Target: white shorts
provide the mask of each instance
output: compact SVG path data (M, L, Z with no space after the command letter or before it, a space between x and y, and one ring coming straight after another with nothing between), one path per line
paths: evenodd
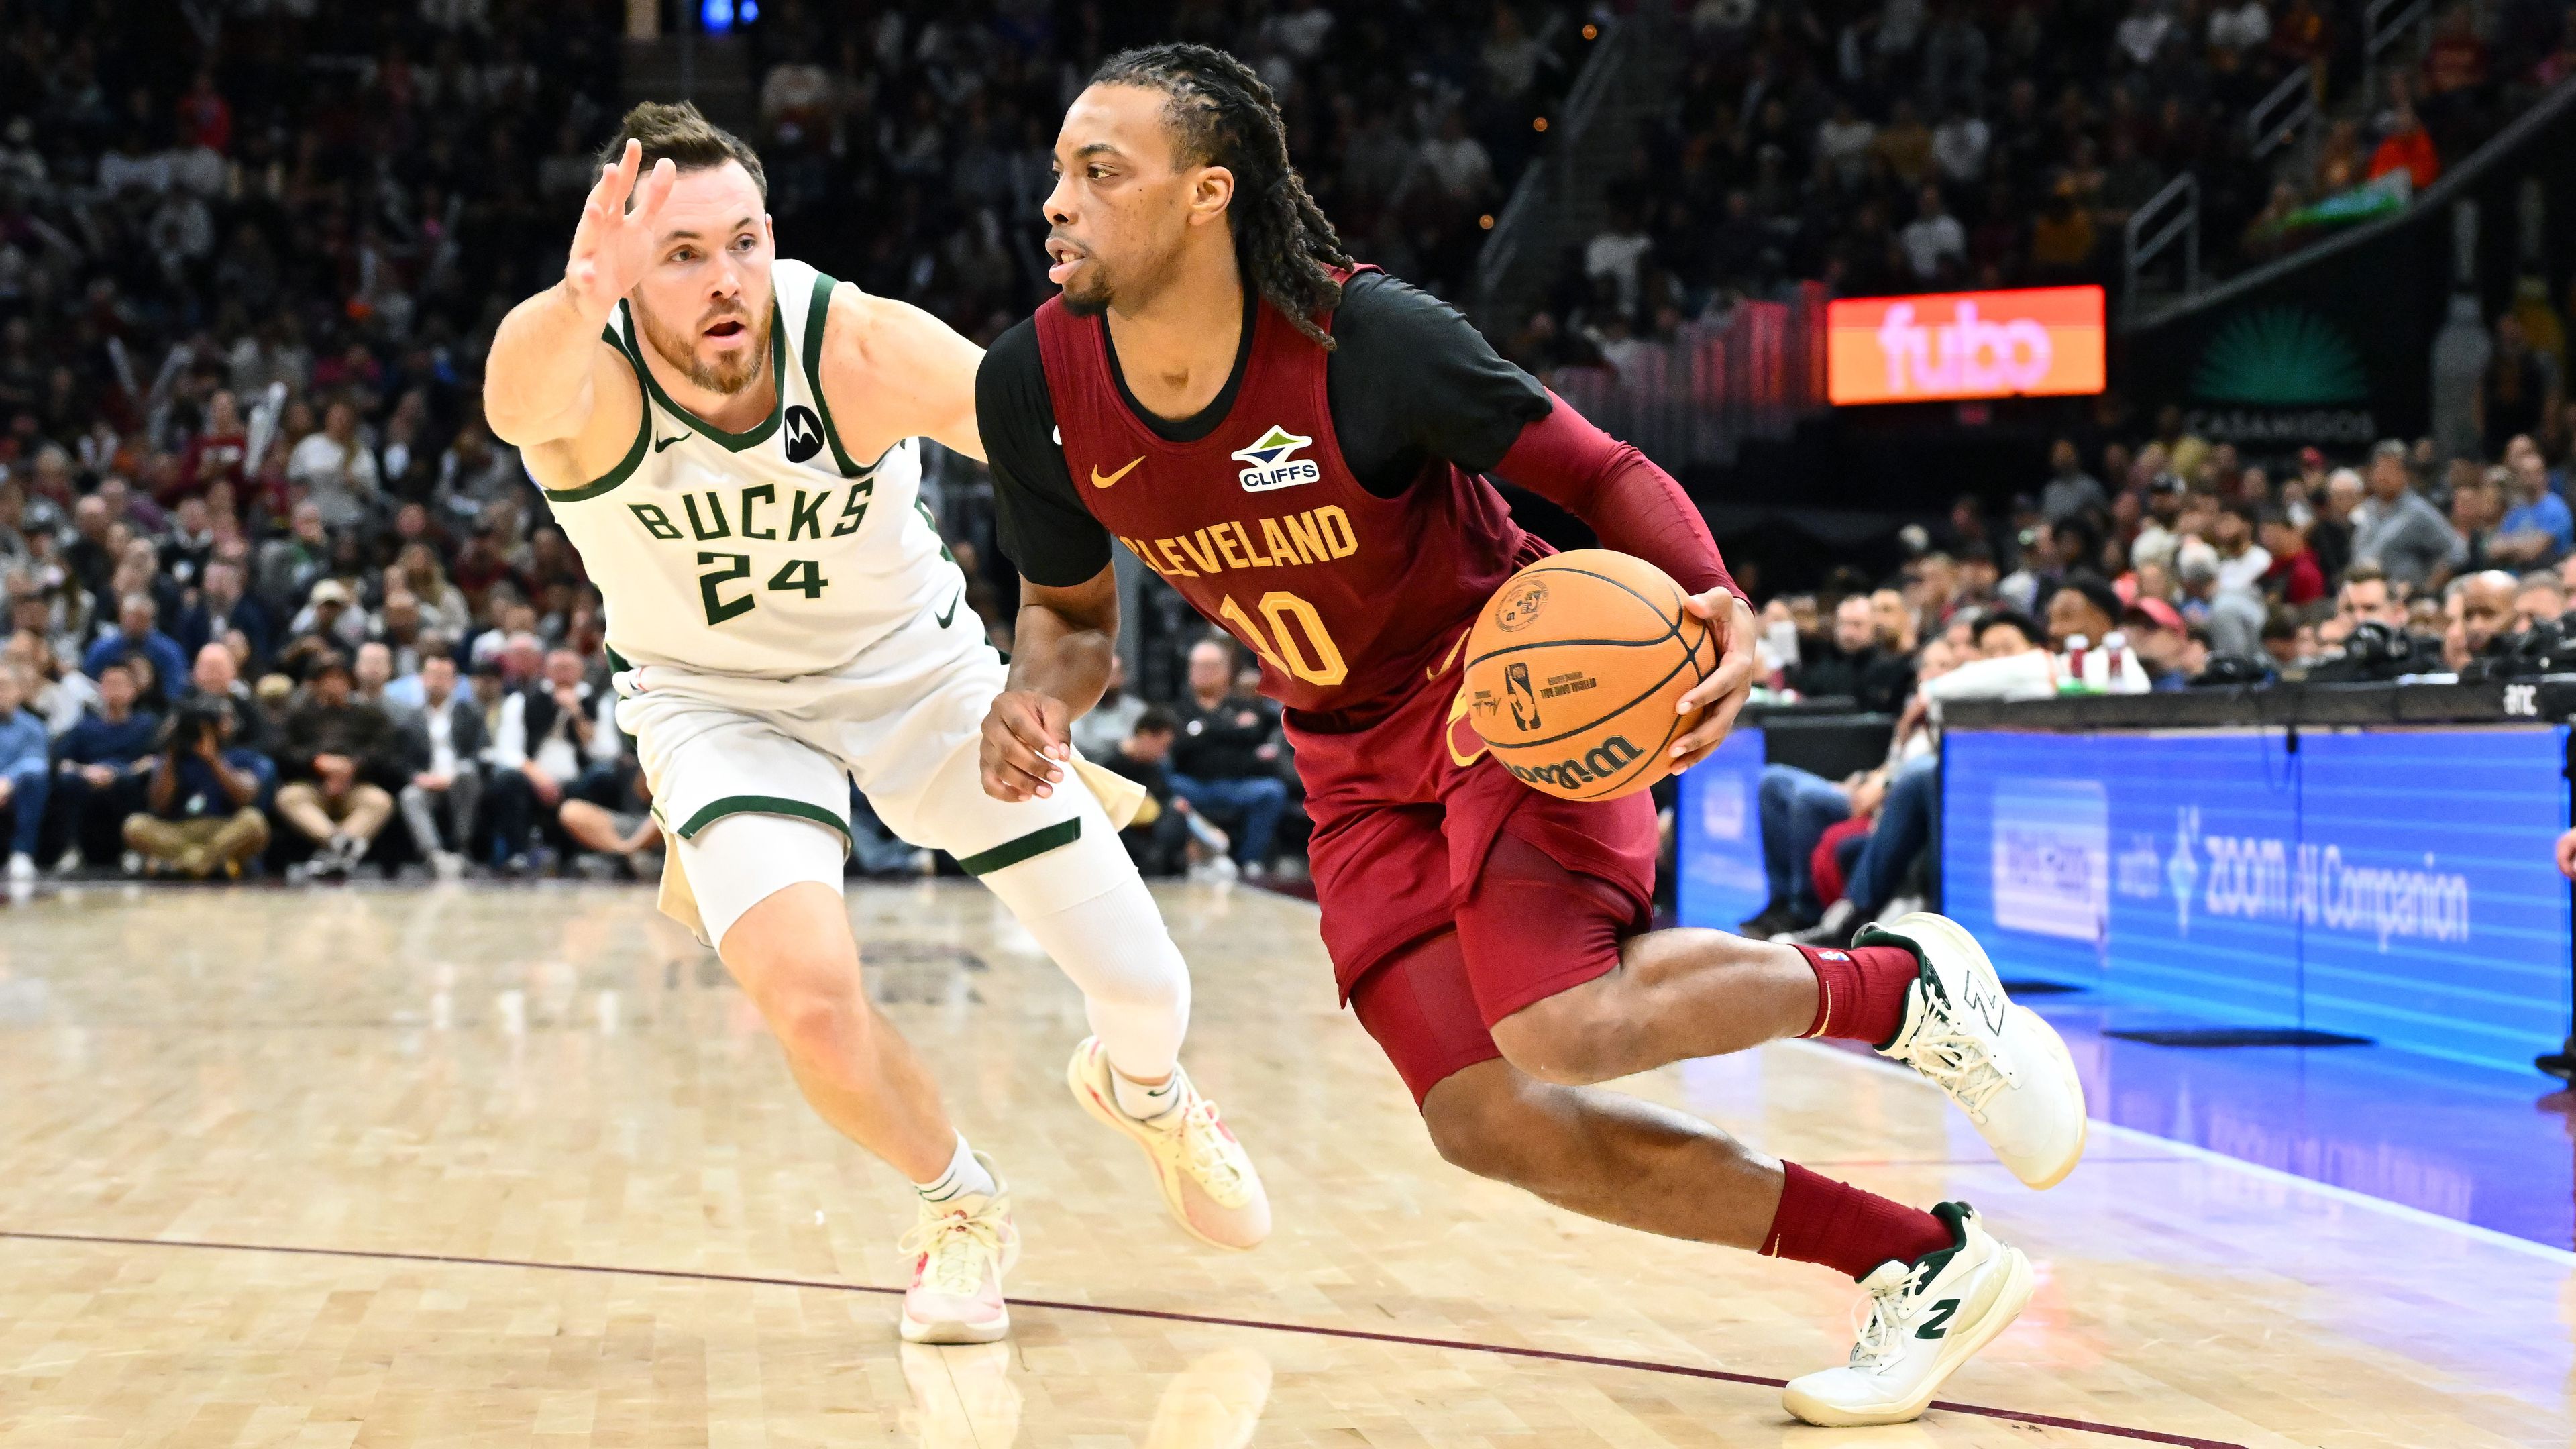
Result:
M978 754L982 722L1007 673L972 611L954 610L946 626L926 612L832 673L781 679L708 675L661 665L633 667L616 675L619 725L634 735L661 828L684 843L726 816L749 813L803 818L836 831L847 848L849 788L854 781L888 829L910 844L947 852L970 874L987 877L1012 866L1008 895L1014 909L1054 910L1081 903L1117 884L1128 862L1109 817L1078 775L1069 775L1049 798L1004 803L982 790ZM769 892L760 889L722 913L727 922ZM769 890L807 877L789 870ZM665 857L667 873L685 852L676 848ZM705 927L674 909L705 940Z

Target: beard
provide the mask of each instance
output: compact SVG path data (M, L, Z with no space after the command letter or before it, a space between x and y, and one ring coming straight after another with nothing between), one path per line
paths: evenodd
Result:
M1061 289L1061 299L1067 311L1077 317L1096 317L1105 313L1113 302L1113 291L1105 271L1094 259L1088 271L1088 286L1067 286Z
M707 362L698 355L696 344L701 332L685 334L665 328L650 311L639 306L631 309L638 319L645 339L661 358L699 387L726 396L736 395L760 379L766 365L770 348L772 318L765 310L756 320L742 314L709 314L706 323L725 315L742 316L750 331L752 344L720 362Z

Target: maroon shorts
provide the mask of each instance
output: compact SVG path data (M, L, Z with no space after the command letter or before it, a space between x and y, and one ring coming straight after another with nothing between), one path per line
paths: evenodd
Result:
M1315 828L1310 850L1325 942L1342 992L1419 1100L1441 1077L1498 1054L1489 1027L1527 1005L1604 974L1617 964L1619 942L1649 925L1657 843L1653 805L1644 793L1611 802L1570 802L1535 792L1494 764L1464 717L1452 717L1457 675L1446 669L1420 692L1363 722L1296 712L1287 721Z

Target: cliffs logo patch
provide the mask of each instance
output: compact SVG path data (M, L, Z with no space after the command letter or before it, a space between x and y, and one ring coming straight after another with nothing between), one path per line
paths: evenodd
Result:
M1292 456L1297 450L1311 446L1312 438L1293 434L1273 424L1255 442L1230 456L1249 464L1239 475L1244 490L1255 493L1281 490L1320 481L1320 468L1314 460Z
M801 463L817 455L824 447L824 436L819 420L813 411L800 403L786 408L784 418L785 452L790 462Z
M1531 578L1519 582L1506 591L1495 606L1495 625L1504 632L1517 632L1534 623L1548 598L1548 587L1542 579Z

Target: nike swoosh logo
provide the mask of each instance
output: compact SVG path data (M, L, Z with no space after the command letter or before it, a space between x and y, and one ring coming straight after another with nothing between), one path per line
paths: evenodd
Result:
M686 434L668 438L657 438L653 450L658 453L685 440Z
M1142 459L1141 455L1114 472L1104 476L1095 464L1091 469L1091 482L1096 488L1105 489L1111 487L1141 463Z
M949 625L956 615L959 604L962 600L962 590L959 595L953 598L949 610L936 618L937 627L944 629Z

